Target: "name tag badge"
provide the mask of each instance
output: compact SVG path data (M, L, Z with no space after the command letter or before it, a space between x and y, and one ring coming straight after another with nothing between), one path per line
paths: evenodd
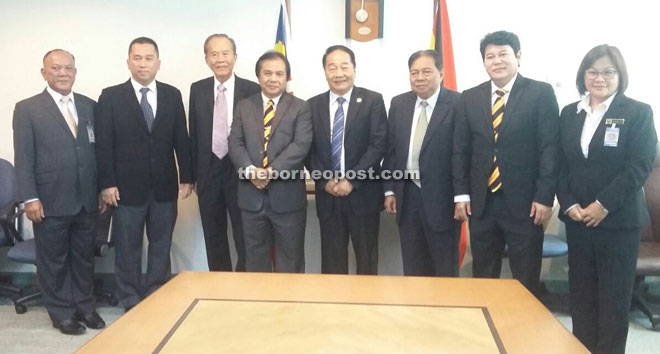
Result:
M625 119L621 118L608 118L605 123L607 124L605 125L624 125L625 123Z
M95 138L93 126L89 125L87 125L87 130L89 143L95 143Z
M604 146L609 147L617 147L618 145L619 133L619 128L615 126L617 125L615 124L614 123L611 127L607 127L606 130L604 141Z

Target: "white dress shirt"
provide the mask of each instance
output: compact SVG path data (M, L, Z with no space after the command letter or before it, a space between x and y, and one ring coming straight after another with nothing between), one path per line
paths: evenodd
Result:
M76 108L74 98L73 92L71 92L66 96L70 99L67 104L70 111L77 125L79 121ZM47 86L46 90L51 96L54 100L58 108L62 107L60 102L61 98L65 96L57 92L48 86Z
M157 87L155 79L148 85L146 87L136 81L131 77L131 83L134 89L138 103L139 104L141 100L142 94L140 91L143 87L150 89L147 93L147 100L151 107L154 115L155 120L157 113Z
M609 108L616 94L615 93L606 100L600 104L592 111L590 104L590 95L588 94L584 96L577 106L577 111L578 115L582 111L586 111L586 116L581 135L581 147L583 155L586 159L588 157L589 145L604 115Z

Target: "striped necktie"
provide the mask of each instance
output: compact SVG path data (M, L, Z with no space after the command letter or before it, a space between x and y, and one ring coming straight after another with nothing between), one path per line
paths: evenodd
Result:
M493 127L495 144L497 144L499 131L499 128L503 120L504 104L503 96L506 94L506 90L499 89L496 91L497 97L492 108ZM498 191L502 186L498 164L497 157L494 153L492 169L488 181L488 188L494 193Z
M275 115L274 104L273 100L269 100L264 114L264 138L263 161L263 168L268 168L268 157L267 152L269 141L271 134L272 122Z
M332 134L331 141L331 161L332 167L334 171L341 171L341 161L343 140L344 122L344 115L343 104L345 100L342 96L337 98L338 107L335 113L333 124Z

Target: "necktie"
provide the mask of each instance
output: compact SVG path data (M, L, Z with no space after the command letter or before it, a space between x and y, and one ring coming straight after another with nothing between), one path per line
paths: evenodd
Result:
M331 161L332 167L334 171L341 171L341 161L343 140L344 122L344 117L343 104L346 100L342 97L337 97L338 107L335 113L333 124L331 142Z
M228 120L227 103L225 93L226 89L222 84L218 84L218 93L215 101L213 113L212 149L212 152L221 160L228 152Z
M495 144L496 143L497 145L499 128L501 124L503 118L504 106L504 102L503 97L506 93L506 91L499 89L496 91L497 97L492 108L493 127ZM502 187L502 183L500 178L500 174L496 154L493 158L493 163L490 175L488 181L488 188L494 193L498 191Z
M68 103L70 99L68 96L63 96L60 100L60 109L67 124L72 133L74 138L78 137L77 136L77 124L69 108Z
M268 168L268 159L267 150L270 137L271 133L272 122L275 116L274 103L272 100L268 100L266 110L264 114L264 139L263 162L263 168Z
M411 169L419 172L419 160L421 149L428 124L426 110L426 108L428 105L427 101L421 101L420 104L421 108L415 130L413 138L413 142L411 154ZM421 188L421 181L418 179L414 179L413 181L417 186Z
M154 120L154 115L153 110L147 99L147 94L150 89L145 87L140 89L141 95L140 105L143 112L144 118L148 128L148 130L151 134Z

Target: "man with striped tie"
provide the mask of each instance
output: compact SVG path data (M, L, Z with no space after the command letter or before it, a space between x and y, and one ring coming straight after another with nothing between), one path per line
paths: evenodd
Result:
M380 163L386 150L387 118L382 94L363 88L354 86L355 72L355 55L351 49L342 45L335 45L327 49L322 60L329 90L310 99L314 132L314 139L307 166L312 171L327 174L315 180L316 208L320 226L321 238L322 273L348 274L348 254L349 234L355 252L356 274L378 274L378 240L380 212L383 208L382 184L380 180L359 178L356 174L371 171L378 173L381 168Z
M238 205L242 213L246 254L246 271L257 272L271 272L273 268L270 252L274 245L278 272L304 272L304 240L307 202L303 166L303 162L311 146L312 136L311 114L307 103L285 92L287 82L290 76L290 66L286 57L276 52L267 52L257 60L255 71L261 88L260 92L240 101L235 108L229 139L229 155L235 167L239 170Z
M500 276L503 252L506 244L513 277L534 293L538 290L541 262L543 235L542 223L550 217L555 193L558 174L558 107L552 87L546 83L528 79L517 73L520 62L520 42L515 34L503 30L486 35L481 41L480 50L490 80L463 92L455 109L455 123L453 169L456 219L465 220L470 217L470 232L473 261L473 276L478 277L496 278Z

